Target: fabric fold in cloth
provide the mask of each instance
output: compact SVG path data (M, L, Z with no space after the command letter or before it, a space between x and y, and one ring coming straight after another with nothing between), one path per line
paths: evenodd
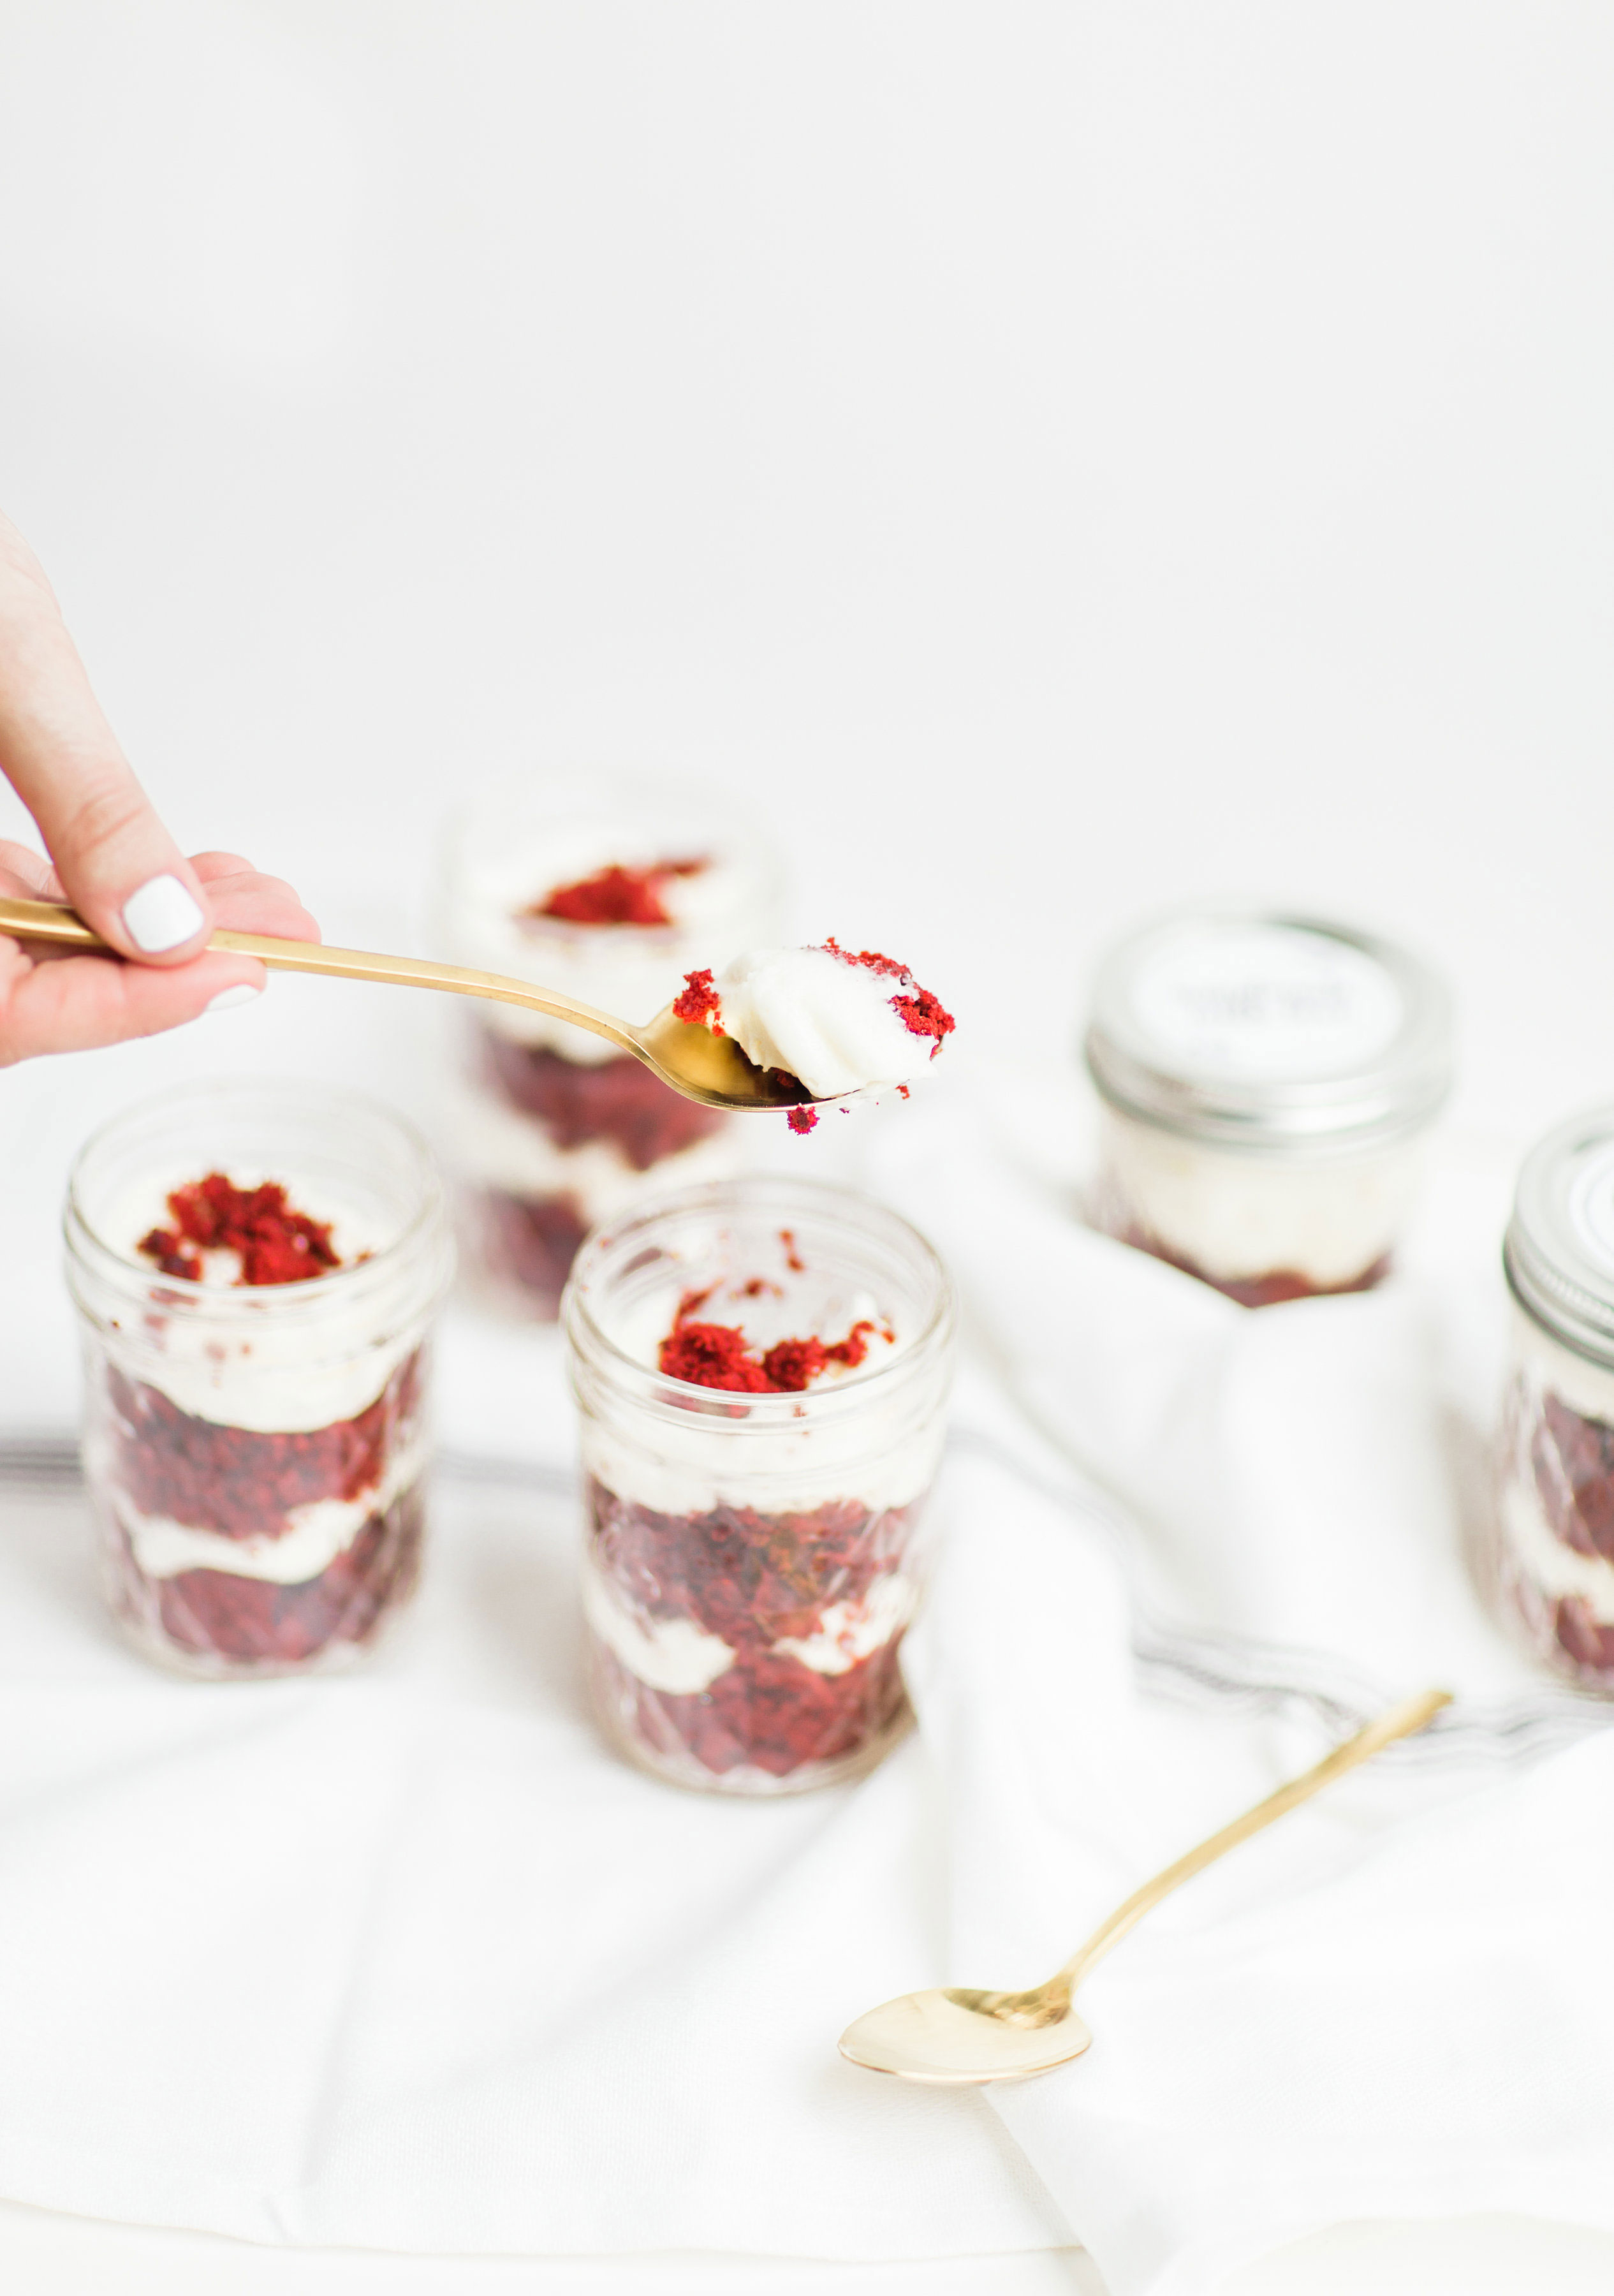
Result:
M950 1258L989 1369L965 1407L972 1430L948 1472L941 1579L909 1657L922 1730L946 1778L953 1928L941 1982L1017 1987L1045 1978L1136 1884L1316 1758L1378 1706L1432 1683L1458 1693L1449 1715L1230 1856L1156 1909L1086 1980L1079 2003L1094 2046L1062 2072L989 2094L1118 2296L1200 2296L1237 2264L1343 2218L1512 2211L1614 2229L1614 2010L1590 1957L1614 1880L1610 1710L1548 1685L1495 1628L1474 1593L1464 1547L1477 1534L1472 1466L1490 1397L1453 1394L1441 1310L1471 1316L1474 1287L1442 1294L1409 1277L1375 1294L1250 1311L1072 1222L1064 1208L981 1148L959 1142L885 1180Z
M594 1737L578 1683L577 1513L558 1355L455 1324L444 1335L450 1439L482 1447L504 1414L531 1439L519 1471L464 1461L446 1477L421 1607L362 1677L225 1687L168 1682L116 1644L94 1596L82 1496L70 1480L0 1493L0 2193L51 2208L283 2242L473 2254L698 2250L874 2259L1090 2245L1115 2296L1208 2296L1227 2267L1342 2218L1509 2210L1614 2229L1614 2021L1590 1964L1610 1889L1610 1710L1548 1685L1491 1626L1465 1565L1502 1301L1485 1219L1416 1247L1406 1275L1381 1294L1249 1312L1081 1226L958 1119L914 1110L882 1185L940 1244L959 1273L971 1346L938 1501L943 1554L934 1599L908 1651L920 1734L863 1784L764 1808L674 1793L624 1768ZM1089 2054L1024 2088L947 2095L876 2079L837 2060L834 2036L861 2010L915 1985L1038 1980L1131 1889L1394 1698L1440 1679L1459 1693L1453 1713L1196 1880L1128 1936L1083 1988Z
M577 1504L565 1475L450 1472L437 1495L436 1548L419 1608L361 1676L222 1686L168 1680L117 1644L97 1603L81 1494L0 1482L0 2194L57 2210L293 2244L477 2255L703 2251L868 2259L1046 2250L1070 2235L1015 2143L978 2097L938 2116L924 2098L841 2063L833 2038L853 2013L935 1955L938 1916L926 1762L914 1740L862 1786L758 1807L672 1792L624 1767L595 1737L578 1684Z

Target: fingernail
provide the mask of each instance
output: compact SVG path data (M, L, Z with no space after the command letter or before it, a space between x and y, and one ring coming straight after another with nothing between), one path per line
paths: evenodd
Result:
M131 939L146 954L164 953L183 944L201 929L204 922L203 913L185 886L175 875L165 873L151 880L131 895L122 908L123 922Z
M203 1009L204 1013L212 1013L234 1009L255 1001L262 993L262 988L250 983L239 983L216 995Z

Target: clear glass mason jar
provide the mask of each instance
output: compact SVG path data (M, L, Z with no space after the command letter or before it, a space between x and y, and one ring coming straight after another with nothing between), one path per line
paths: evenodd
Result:
M453 1266L438 1181L424 1145L391 1113L353 1093L300 1082L230 1081L168 1092L123 1114L88 1142L71 1174L64 1219L69 1285L81 1319L86 1369L83 1458L112 1610L136 1645L171 1669L210 1678L272 1676L346 1665L367 1647L415 1587L422 1535L427 1337ZM330 1226L340 1265L305 1281L232 1283L240 1256L222 1258L217 1282L164 1272L138 1248L153 1229L170 1226L169 1193L217 1172L243 1189L280 1182L292 1208Z
M1258 908L1192 908L1138 931L1111 951L1097 974L1086 1061L1103 1106L1101 1166L1089 1211L1094 1226L1193 1274L1248 1307L1370 1288L1383 1278L1421 1177L1422 1138L1450 1089L1452 1059L1449 1003L1438 978L1403 948L1347 926Z
M1503 1257L1514 1302L1512 1363L1502 1417L1493 1592L1503 1616L1541 1660L1583 1687L1614 1694L1614 1106L1604 1106L1561 1125L1536 1147L1522 1167Z
M441 904L445 951L453 960L528 979L636 1022L649 1020L679 994L690 970L719 967L748 947L777 939L778 866L727 805L708 796L577 776L564 785L530 780L488 793L455 823L447 845ZM573 1257L588 1228L670 1188L727 1176L739 1163L733 1119L686 1100L602 1038L514 1006L489 1004L465 1017L463 1057L447 1082L441 1110L445 1147L458 1182L466 1270L486 1300L524 1316L553 1320Z
M951 1284L930 1245L895 1213L848 1190L759 1177L684 1192L596 1232L578 1256L561 1309L581 1425L588 1518L583 1592L592 1695L604 1732L634 1762L677 1784L752 1797L804 1791L870 1769L908 1726L898 1652L926 1578L924 1507L942 1447L955 1320ZM856 1331L874 1332L864 1361L799 1391L741 1394L666 1375L658 1369L660 1341L696 1306L702 1317L740 1325L758 1352L788 1338L839 1342Z

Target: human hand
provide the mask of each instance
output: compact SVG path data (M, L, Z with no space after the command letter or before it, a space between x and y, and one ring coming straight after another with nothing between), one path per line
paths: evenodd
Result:
M75 955L0 937L0 1067L37 1054L101 1046L180 1025L228 997L233 1003L262 989L266 970L253 958L201 951L216 926L315 940L319 931L288 887L232 854L183 857L141 789L95 700L43 570L15 529L0 515L0 766L39 826L55 869L25 848L0 840L0 893L69 902L118 955Z
M266 969L256 960L214 951L176 964L127 963L117 957L74 953L0 936L0 1068L38 1054L93 1048L166 1030L214 1008L250 999L263 986ZM247 860L224 852L193 856L186 865L208 904L212 927L301 939L318 939L318 929L284 882L254 872ZM59 875L40 857L23 847L0 839L0 895L59 903L69 897Z

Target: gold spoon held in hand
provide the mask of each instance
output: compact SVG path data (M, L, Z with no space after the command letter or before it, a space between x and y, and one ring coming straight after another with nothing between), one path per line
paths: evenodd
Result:
M393 956L221 930L210 936L208 947L251 955L271 968L435 989L523 1006L597 1034L639 1060L672 1089L701 1104L731 1111L766 1111L811 1103L813 1096L794 1078L752 1064L732 1037L678 1019L670 1006L638 1028L586 1004L512 977L426 960ZM22 939L93 951L107 951L108 946L68 907L0 898L0 932Z
M1017 1993L938 1988L899 1997L862 2015L840 2036L840 2051L853 2062L921 2083L956 2087L1028 2078L1069 2062L1087 2049L1093 2036L1071 2006L1074 1989L1101 1957L1167 1893L1397 1740L1419 1731L1452 1699L1449 1692L1433 1689L1390 1710L1307 1771L1204 1841L1143 1885L1111 1914L1060 1971L1038 1987Z

